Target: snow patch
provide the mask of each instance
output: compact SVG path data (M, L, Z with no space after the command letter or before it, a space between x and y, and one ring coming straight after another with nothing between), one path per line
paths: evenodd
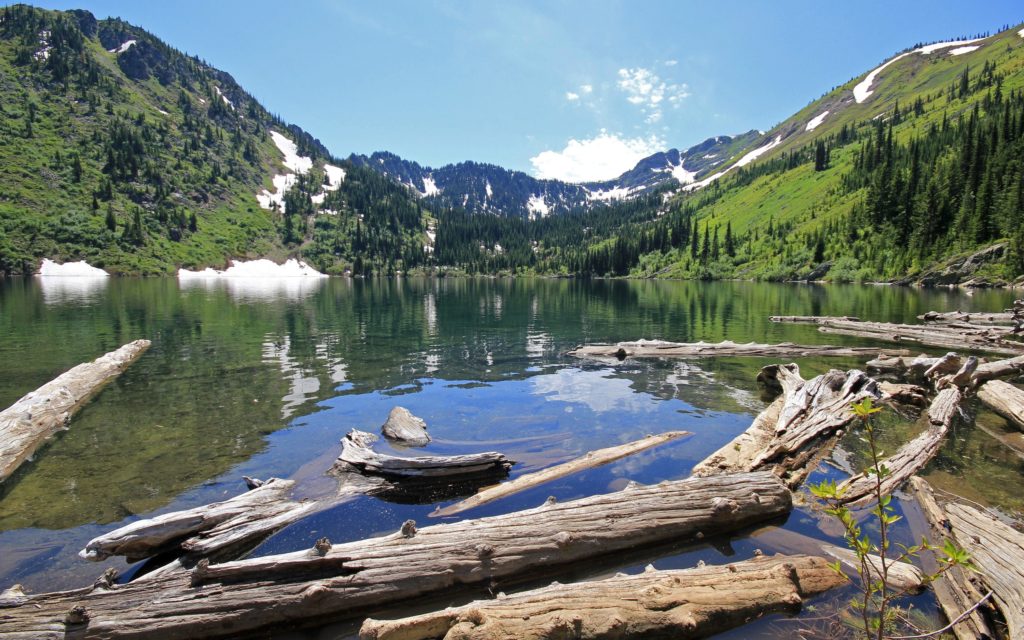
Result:
M679 165L671 168L671 174L680 184L684 185L693 183L696 179L697 172L692 172L685 169L682 159L679 164Z
M763 146L751 151L742 157L734 166L738 167L742 167L752 162L765 153L782 143L782 136L778 135L774 141L768 143Z
M1021 29L1021 30L1017 32L1019 37L1024 38L1024 29Z
M323 189L332 191L339 188L345 177L346 173L343 168L335 166L326 163L323 168L329 182L329 185L325 185Z
M232 266L223 271L207 268L201 271L193 271L183 268L179 270L177 276L179 280L226 278L256 279L299 278L327 278L326 274L320 273L303 261L294 259L290 259L280 265L268 259L259 259L248 261L231 260Z
M947 48L953 47L966 48L961 45L969 45L985 39L986 38L977 38L977 39L942 42L924 46L914 50L897 55L872 71L859 83L854 87L853 92L855 100L858 104L864 102L873 92L870 87L879 73L887 67L898 60L907 56L917 53L925 55ZM968 51L961 51L962 54Z
M588 200L606 201L617 200L621 200L626 198L639 189L629 189L622 187L617 187L607 190L601 190L594 192L590 192L588 189Z
M432 176L427 176L422 179L423 184L423 188L422 192L424 196L431 196L439 194L442 191L437 186Z
M272 130L270 134L275 144L284 156L283 164L288 168L300 174L306 173L312 166L313 162L311 158L299 155L296 144L285 136Z
M70 262L58 264L48 259L44 259L37 275L44 277L87 277L91 278L102 277L108 277L110 274L104 270L90 265L86 261Z
M284 156L282 163L288 168L300 174L306 173L312 166L312 158L298 155L297 145L285 136L277 132L271 131L272 140ZM296 174L275 175L271 180L276 191L272 192L265 189L255 195L261 207L265 209L272 209L276 204L285 213L284 194L296 183Z
M805 130L807 131L811 131L818 127L823 122L826 117L831 111L827 110L811 119L807 124Z
M550 208L542 195L531 195L527 203L527 208L530 213L530 218L545 217L550 214Z
M215 85L214 88L217 94L227 106L229 106L234 112L235 108L233 103L222 91L219 87Z
M977 44L972 46L965 46L952 49L949 53L954 56L962 55L968 53L972 52L980 48Z
M706 154L703 156L701 156L705 159L712 159L718 156L716 155L718 154Z
M272 182L275 189L273 193L265 189L255 195L261 207L265 209L273 209L275 205L279 207L282 213L285 213L284 194L296 183L296 176L293 174L286 174L282 175L276 175L272 178Z
M164 115L170 115L168 112L162 109L158 109L158 112Z
M493 197L493 190L491 185L489 181L486 181L485 186L486 197L489 199L489 198Z
M137 44L137 40L133 39L130 39L119 46L113 49L109 50L110 53L120 54L125 52L133 46Z

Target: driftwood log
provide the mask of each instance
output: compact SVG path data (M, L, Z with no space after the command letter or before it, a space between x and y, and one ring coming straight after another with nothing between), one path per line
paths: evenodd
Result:
M1000 380L992 380L983 384L978 390L978 398L987 406L1005 418L1018 429L1024 430L1024 390Z
M49 382L24 396L0 414L0 483L5 480L49 438L62 429L66 428L72 417L82 407L111 380L117 376L146 351L151 343L147 340L136 340L102 356L91 362L78 365Z
M150 580L100 588L26 596L23 602L0 609L0 635L38 638L187 638L232 637L284 623L313 625L324 620L348 617L372 607L405 602L414 597L536 577L542 572L637 547L671 541L684 542L733 531L789 513L792 506L792 494L775 476L764 472L669 481L563 503L548 502L537 508L504 515L419 528L410 520L392 535L333 546L323 538L311 550L212 565L202 562L188 574L175 573Z
M724 342L716 343L678 343L655 340L641 340L632 342L620 342L614 345L593 345L581 346L567 353L579 357L616 357L621 359L627 357L719 357L740 356L790 358L813 357L875 357L880 354L893 356L906 355L907 350L836 346L830 345L799 345L791 343L769 344Z
M374 452L372 447L378 436L353 429L342 440L342 452L338 458L337 468L339 462L342 468L354 468L362 473L380 475L386 477L437 477L479 474L497 470L505 472L515 463L496 451L452 456L434 456L402 457Z
M640 575L621 575L601 580L542 588L393 621L367 619L360 630L361 640L487 640L498 638L533 640L556 638L586 639L661 637L682 639L705 638L771 613L792 613L798 611L804 599L845 583L822 558L810 556L761 557L721 566L706 566L683 570L656 571L651 567Z
M414 415L403 407L397 406L391 410L387 419L381 429L383 435L389 440L404 446L418 447L428 444L431 440L424 420Z
M984 594L975 583L977 576L959 567L953 567L938 580L931 583L937 599L949 621L955 620L981 600ZM908 481L908 489L914 498L927 525L927 537L932 545L941 547L944 542L951 539L948 518L938 503L928 482L915 475ZM997 638L989 619L987 607L981 607L953 626L952 631L959 640L975 640L979 638ZM934 563L925 553L921 558L933 566L927 568L930 572L935 570Z
M989 380L1018 376L1024 374L1024 356L1018 356L1018 357L980 364L973 376L973 384L976 386Z
M452 505L438 509L431 513L431 517L450 516L497 500L574 473L606 464L627 456L691 434L684 431L672 431L647 437L627 443L589 452L580 458L533 473L522 475L511 481L485 488L468 498Z
M1005 339L1014 333L1012 328L988 327L969 325L915 325L861 321L856 319L813 316L770 316L772 322L815 324L822 333L852 336L890 342L912 344L945 348L963 349L1016 356L1024 354L1024 343Z
M881 462L891 472L881 481L881 491L883 495L890 495L931 460L938 451L958 412L963 396L958 388L950 387L941 391L936 395L928 409L928 428L918 436L904 445L894 454ZM842 482L839 487L843 502L853 506L864 506L875 501L876 477L860 473Z
M792 487L799 485L833 447L840 431L855 419L850 405L868 397L879 398L880 394L874 380L857 370L846 372L832 370L805 382L796 364L770 366L763 368L758 378L763 384L781 387L783 395L762 412L747 430L694 467L693 475L707 476L719 473L772 469Z
M943 506L953 535L962 547L970 553L971 560L977 568L982 583L992 591L996 604L1006 621L1010 638L1024 638L1024 534L988 514L968 505L952 502Z
M916 317L926 323L949 324L1013 325L1015 318L1013 312L964 312L960 311L944 312L930 311Z

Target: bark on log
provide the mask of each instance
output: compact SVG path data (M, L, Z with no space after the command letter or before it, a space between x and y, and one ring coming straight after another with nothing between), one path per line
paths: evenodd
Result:
M789 343L769 344L724 342L716 343L677 343L654 340L640 340L632 342L621 342L614 345L590 345L578 347L567 354L578 357L617 357L621 359L628 357L727 357L738 356L792 358L809 357L874 357L880 354L896 356L910 353L905 350L897 349L881 349L873 347L851 347L827 345L800 345Z
M1014 356L1024 354L1024 343L1005 339L1014 332L994 327L927 325L914 325L860 321L841 318L806 316L771 316L771 322L801 323L818 325L820 333L845 335L899 343L912 343L943 348L963 349L1010 355Z
M758 416L748 430L694 467L693 475L704 476L725 472L750 471L770 467L792 487L800 484L834 445L838 432L855 419L850 405L867 397L880 398L877 384L862 372L854 370L844 373L835 369L805 382L800 376L797 364L765 366L758 379L767 384L778 384L783 390L782 404L777 406L778 400Z
M925 378L928 371L937 366L943 374L952 373L958 370L961 365L961 360L955 352L951 352L941 357L930 357L922 354L915 357L901 356L882 356L867 363L866 368L870 371L882 373L901 374L908 374L915 378Z
M1000 380L992 380L982 385L977 394L979 399L988 407L1005 418L1018 429L1024 430L1024 390Z
M909 563L887 559L885 563L886 584L892 589L910 594L922 593L925 589L924 576L920 569ZM841 562L848 571L857 571L860 567L860 562L855 552L849 549L826 544L821 547L825 553ZM881 556L869 554L867 558L872 574L872 579L882 580L883 562Z
M500 470L506 471L515 463L498 452L489 452L452 456L424 456L408 458L378 453L371 448L377 437L370 433L353 430L342 439L342 452L338 458L338 462L354 467L362 473L380 475L386 477L438 477L485 473L489 471Z
M787 488L768 472L689 479L644 486L503 515L417 529L410 520L397 534L334 546L322 539L313 550L214 565L199 564L189 576L174 575L97 590L85 590L28 596L24 604L0 610L0 633L36 634L39 638L165 638L169 639L238 636L281 623L309 624L351 616L370 607L405 602L414 597L449 591L460 586L478 586L533 577L542 571L669 540L683 542L729 532L788 513L793 499ZM72 609L84 615L68 616Z
M997 519L970 506L953 502L945 506L944 510L948 518L954 538L970 553L971 559L977 568L982 582L992 591L997 606L1007 622L1010 638L1024 638L1024 534Z
M522 475L511 481L485 488L473 496L452 505L435 510L430 516L435 517L450 516L494 501L556 479L584 470L607 464L624 457L691 434L684 431L671 431L656 435L650 435L632 442L589 452L582 457L529 474Z
M429 443L431 439L428 433L425 421L413 414L403 407L395 406L390 412L388 417L381 430L383 435L390 440L405 446L416 447L423 446Z
M885 381L878 381L878 387L882 395L883 402L922 407L927 406L927 390L917 385L909 384L902 384Z
M928 410L929 427L917 437L905 444L892 456L882 461L882 465L888 468L890 473L881 481L882 495L890 495L931 460L938 451L958 411L963 396L957 387L951 387L943 390L934 398ZM855 507L868 505L875 501L876 478L862 473L851 477L840 484L839 489L843 502Z
M122 372L143 353L151 344L149 340L136 340L102 356L91 362L78 365L49 382L24 396L0 414L0 484L4 481L48 439L62 429L66 428L73 415L85 405L103 386Z
M1001 325L1012 326L1014 319L1014 314L1010 312L963 312L959 311L945 312L930 311L916 317L926 323L951 324L968 324Z
M987 381L999 378L1012 377L1024 374L1024 355L1013 358L980 364L973 376L973 384L977 386Z
M937 599L947 617L951 621L956 619L981 599L983 595L971 580L973 575L959 567L954 567L932 584ZM929 526L929 540L933 545L941 547L943 542L951 538L948 526L948 519L936 500L931 487L924 479L914 476L908 481L908 487ZM985 607L974 611L951 629L959 640L975 640L979 638L998 638L990 624Z
M525 640L560 638L590 639L632 637L669 637L681 639L703 638L743 624L766 614L798 611L804 599L840 585L845 581L828 567L824 558L809 556L778 556L757 558L721 566L707 566L683 570L658 571L650 567L642 575L619 575L606 580L551 586L397 620L365 620L360 631L361 640L490 640L494 638L514 638Z

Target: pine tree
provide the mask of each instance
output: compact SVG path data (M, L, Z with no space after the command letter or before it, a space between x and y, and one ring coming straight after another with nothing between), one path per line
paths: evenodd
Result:
M117 222L111 205L108 203L106 211L106 217L105 219L106 227L112 232L116 231L117 226Z

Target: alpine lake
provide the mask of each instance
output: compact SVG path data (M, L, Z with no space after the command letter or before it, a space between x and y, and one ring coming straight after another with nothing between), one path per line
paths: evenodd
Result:
M246 491L241 476L295 478L300 496L329 494L337 481L325 473L340 451L339 440L352 428L376 433L396 404L425 419L434 440L422 451L441 454L497 450L516 461L511 477L576 458L586 452L669 430L687 430L693 435L465 512L455 518L475 518L538 506L550 495L561 501L622 490L630 480L646 484L687 477L693 465L743 431L767 402L755 379L766 358L580 360L564 354L577 345L640 339L888 346L818 332L814 326L771 323L770 315L849 315L878 321L911 322L928 310L1000 311L1013 303L1013 290L927 290L881 286L547 279L429 278L184 282L173 279L0 278L0 408L69 369L139 337L153 340L151 347L0 488L0 590L18 582L33 593L87 586L111 565L128 581L141 567L117 558L94 564L76 555L91 538L141 518L227 499ZM1024 459L991 434L1024 441L1004 420L971 401L940 452L922 474L934 485L1018 517L1024 512ZM642 549L561 572L561 583L616 573L730 562L777 550L777 541L791 535L844 545L839 526L808 505L796 507L785 521L695 545ZM439 521L429 513L459 497L444 494L415 505L364 496L311 516L268 537L249 555L264 555L309 548L323 535L335 543L393 533L409 518L422 527ZM801 624L812 627L825 609L845 606L853 591L840 589L808 602L797 620L775 615L721 637L790 637ZM854 430L810 479L841 478L864 465L864 446ZM882 418L883 448L890 452L921 430L920 422L887 411ZM796 360L805 379L834 368L864 368L863 360L834 358ZM907 600L924 625L941 624L931 595ZM344 638L356 627L341 624L310 631L281 633L281 637ZM909 527L896 524L897 541L911 544ZM488 594L455 594L445 606Z

